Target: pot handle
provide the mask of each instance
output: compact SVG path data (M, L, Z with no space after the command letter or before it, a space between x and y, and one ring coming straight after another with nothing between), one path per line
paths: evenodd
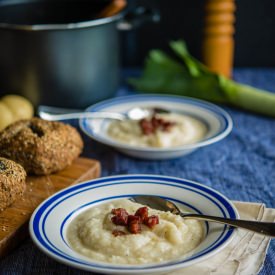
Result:
M117 26L118 30L124 31L131 30L137 28L145 23L150 22L157 23L159 22L161 18L159 10L155 9L147 8L140 6L126 13L121 21L118 22Z

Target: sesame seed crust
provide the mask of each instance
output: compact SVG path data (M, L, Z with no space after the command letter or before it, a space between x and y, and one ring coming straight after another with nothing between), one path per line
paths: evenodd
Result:
M59 122L46 121L38 118L34 118L27 120L21 120L12 124L0 132L0 156L3 157L14 160L23 166L28 174L45 175L60 171L72 163L74 159L76 159L82 151L83 147L83 142L77 130L72 126Z
M14 161L3 158L0 157L0 212L13 203L14 201L22 196L25 190L26 186L25 179L26 181L26 173L23 167L15 162Z

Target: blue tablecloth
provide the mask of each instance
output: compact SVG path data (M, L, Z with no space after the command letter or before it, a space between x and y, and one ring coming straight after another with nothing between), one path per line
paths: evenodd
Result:
M224 107L233 118L234 128L231 134L221 142L201 149L185 157L166 161L150 161L134 159L123 155L110 148L92 141L83 135L85 142L85 149L82 156L97 158L102 163L102 176L121 174L140 173L160 174L181 177L203 183L216 189L232 200L256 202L264 202L267 207L275 208L275 119L248 113L228 107ZM0 274L87 274L87 272L77 270L58 263L43 254L33 245L31 241L27 240L10 255L0 261ZM275 69L236 69L233 77L238 81L275 92ZM275 274L275 239L270 245L261 275L268 275ZM122 86L117 95L123 95L131 93L126 86ZM126 74L133 73L127 70Z

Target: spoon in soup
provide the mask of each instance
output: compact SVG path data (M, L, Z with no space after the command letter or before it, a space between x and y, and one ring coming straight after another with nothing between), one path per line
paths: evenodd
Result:
M124 120L128 119L133 120L139 120L147 117L153 114L158 113L169 113L169 111L162 108L156 107L152 108L135 107L129 110L125 113L107 112L86 112L79 110L66 109L62 108L42 105L38 107L38 114L40 118L51 121L57 121L75 119L79 119L83 118L90 119L105 119Z
M185 219L195 219L224 224L249 230L258 233L269 236L275 238L275 223L267 222L262 222L234 219L224 218L215 216L196 214L189 213L185 213L181 212L179 208L172 202L161 197L153 196L142 195L140 196L135 196L130 198L130 200L141 204L146 205L154 209L163 211L168 212L168 211L174 214L179 215Z

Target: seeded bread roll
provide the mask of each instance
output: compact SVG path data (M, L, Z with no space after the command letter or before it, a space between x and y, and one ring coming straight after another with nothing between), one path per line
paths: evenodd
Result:
M0 156L3 157L14 160L23 166L28 174L45 175L53 173L61 170L72 163L79 155L83 148L83 142L79 134L75 128L64 123L47 121L37 118L33 118L28 120L21 120L12 124L0 132Z
M13 203L16 199L21 197L25 191L26 185L25 181L26 177L26 173L23 167L15 162L4 158L0 158L0 212Z

